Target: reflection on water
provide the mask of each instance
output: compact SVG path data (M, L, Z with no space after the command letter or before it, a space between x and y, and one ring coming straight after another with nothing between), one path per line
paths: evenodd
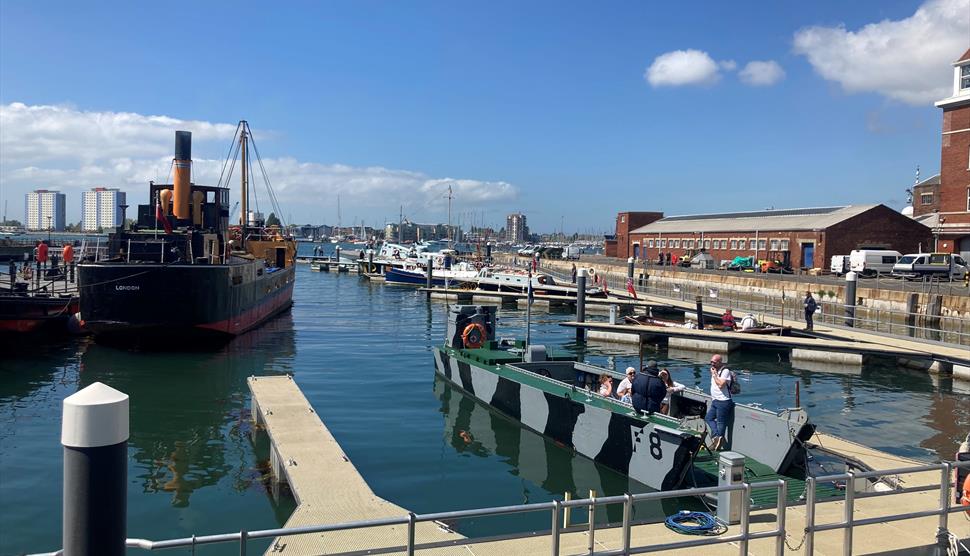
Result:
M281 525L292 510L292 502L273 503L263 487L266 435L249 438L247 375L292 373L316 410L376 494L418 513L552 500L567 491L583 497L593 488L603 496L644 489L496 414L435 378L431 346L443 340L446 304L430 302L415 289L362 282L353 274L312 273L303 265L298 270L293 312L209 352L140 352L94 344L87 339L65 338L40 346L4 345L0 357L0 501L0 532L17 531L17 536L0 534L0 554L56 549L59 539L61 487L60 406L63 398L98 380L131 395L131 438L129 448L129 536L156 539ZM970 399L958 383L877 360L849 373L841 369L808 370L771 352L734 352L730 361L745 383L741 401L775 409L794 405L796 380L801 382L801 401L821 430L901 455L929 461L949 456L970 426ZM572 313L533 308L533 342L571 350L592 363L619 369L640 363L636 347L607 344L574 345L572 330L559 327ZM708 389L707 354L680 354L646 347L643 356L669 368L675 379L691 387ZM466 535L548 528L548 513L457 524ZM500 308L500 336L524 336L525 311L509 304ZM685 507L673 501L667 506L638 509L638 518L660 517ZM597 517L615 521L617 509Z
M579 455L573 450L529 430L468 395L436 374L434 378L435 395L441 402L441 412L444 418L444 438L458 454L469 454L479 458L495 460L507 468L508 473L521 479L521 500L517 502L523 504L546 501L568 492L574 498L586 498L592 492L601 497L630 493L652 492L650 488L626 476ZM490 517L486 525L475 521L455 523L456 529L468 535L507 533L526 529L522 516L510 516L504 519ZM695 500L672 500L659 504L637 504L634 509L634 520L656 520L681 509L699 507ZM597 510L597 522L621 522L623 510L621 505L615 504ZM528 526L534 529L548 528L548 515L529 518ZM572 524L588 522L587 511L578 509L573 512Z
M255 475L246 461L228 461L226 457L243 455L244 447L230 452L222 446L225 441L246 441L250 421L246 401L246 378L254 374L292 373L291 363L295 350L291 315L284 316L213 351L180 352L176 351L143 353L89 343L81 356L80 388L95 382L103 382L130 395L131 403L131 435L129 441L129 453L134 462L134 474L129 478L138 482L145 493L171 492L171 505L178 507L188 506L193 492L200 488L216 484L224 477L231 476L233 488L242 490L251 487ZM178 409L173 408L173 400L178 400Z

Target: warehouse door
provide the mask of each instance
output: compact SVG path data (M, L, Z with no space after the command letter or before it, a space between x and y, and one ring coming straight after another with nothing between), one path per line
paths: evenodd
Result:
M634 244L633 247L633 257L635 260L639 260L640 256L640 245L638 244Z
M806 268L809 269L814 268L814 247L815 247L813 243L806 243L801 245L801 250L802 268Z
M970 235L959 240L958 246L958 250L961 256L966 260L970 261Z

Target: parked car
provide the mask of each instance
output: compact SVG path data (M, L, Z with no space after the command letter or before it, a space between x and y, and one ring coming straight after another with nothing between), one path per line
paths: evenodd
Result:
M887 274L893 272L893 267L900 258L903 255L897 251L889 250L852 250L849 256L849 269L864 276L872 276L880 273Z
M908 279L927 277L945 280L962 280L970 270L967 262L959 255L947 253L919 253L917 254L908 254L901 257L892 269L892 274Z
M758 266L761 273L771 273L790 274L793 272L791 268L785 266L783 262L775 260L763 260L758 260Z
M737 256L727 267L728 270L741 271L753 271L754 265L754 257L747 257Z
M841 276L849 271L850 266L849 257L848 255L836 255L831 257L830 271L837 276Z

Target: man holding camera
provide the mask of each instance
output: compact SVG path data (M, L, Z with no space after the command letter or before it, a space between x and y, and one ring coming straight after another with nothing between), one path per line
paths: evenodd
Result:
M712 450L720 450L726 443L724 438L727 431L727 427L733 414L735 404L731 392L732 373L724 364L721 354L714 354L711 359L710 375L711 379L710 392L712 400L705 417L706 422L712 436Z

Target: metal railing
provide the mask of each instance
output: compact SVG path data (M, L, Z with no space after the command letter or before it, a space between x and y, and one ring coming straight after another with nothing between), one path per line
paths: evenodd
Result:
M197 546L238 542L240 555L247 555L247 541L307 534L331 533L398 525L407 525L405 544L380 548L385 551L403 551L410 556L420 550L494 542L495 538L468 538L422 543L417 543L417 524L470 518L550 511L551 529L540 534L549 536L550 554L558 556L562 532L588 531L589 553L599 556L615 556L656 552L737 542L739 555L747 555L750 541L774 538L774 553L779 556L785 555L788 532L786 528L788 483L780 480L605 497L599 497L424 514L409 513L398 517L309 526L246 531L153 541L145 539L126 539L126 547L148 550L190 548L193 555ZM953 468L970 468L969 462L943 462L943 463L884 470L810 477L806 480L804 537L799 544L809 556L814 555L815 533L843 529L843 554L851 556L854 527L935 516L940 517L935 537L940 545L949 538L948 514L966 511L964 507L952 504ZM635 545L632 541L633 509L637 502L653 502L671 498L702 496L724 492L739 492L742 498L738 533L733 535L708 536L682 541ZM940 504L938 508L863 519L854 519L856 493L854 480L940 471ZM846 480L844 518L841 522L816 524L817 497L817 484ZM595 531L616 528L615 524L596 527L595 508L613 504L623 504L623 515L619 548L595 551ZM751 492L759 489L774 489L777 494L774 529L754 532L750 531ZM566 508L590 508L589 526L566 527L562 525L563 513ZM864 498L883 497L912 493L912 488L864 494ZM507 540L536 537L535 533L501 537ZM33 555L36 556L60 556L62 551ZM922 490L937 488L932 483Z
M783 479L763 482L614 496L579 499L424 514L409 512L406 516L332 524L238 532L155 541L144 539L126 539L126 547L153 550L189 547L194 555L196 546L224 543L238 543L241 556L247 555L247 541L307 534L329 533L398 525L407 525L406 544L388 547L381 546L382 551L403 551L410 556L419 550L494 542L493 538L467 538L419 544L416 539L417 524L480 517L508 515L544 511L551 511L551 529L544 534L549 534L551 554L558 556L562 532L587 531L590 536L589 546L594 547L595 523L595 508L615 504L623 504L623 519L621 523L621 549L588 552L600 556L613 556L654 552L735 542L739 543L739 554L747 554L748 541L767 538L776 538L776 555L784 554L787 484ZM707 537L684 541L632 547L633 507L635 503L657 501L670 498L701 496L724 492L740 492L742 496L741 515L738 535ZM769 531L751 532L749 528L751 490L774 488L778 494L776 528ZM563 511L568 508L589 508L591 515L589 527L562 527ZM534 537L534 533L502 537L508 539ZM60 556L62 551L33 555L36 556Z
M894 469L863 472L851 472L814 477L808 477L806 481L806 497L805 554L814 555L815 536L817 532L843 530L843 555L850 556L853 552L853 533L855 527L935 516L939 518L936 537L938 544L942 546L949 537L948 522L949 514L967 511L963 505L952 505L951 488L953 484L953 468L970 468L970 461L963 462L943 462L938 464ZM881 478L886 476L930 472L938 469L941 474L939 498L939 508L860 519L854 519L856 491L853 487L855 480ZM843 518L840 522L821 524L816 524L816 485L820 483L846 481ZM891 490L886 492L869 494L866 498L888 496L901 493L897 490Z
M828 296L819 295L817 299L819 309L814 318L816 322L833 326L844 326L851 321L852 328L907 339L920 339L952 344L956 346L970 346L970 320L962 316L937 315L875 308L862 305L847 305ZM719 288L715 284L695 283L652 282L645 286L640 284L635 269L634 288L639 295L646 295L688 302L699 296L721 307L781 319L787 324L805 323L800 290L794 289L784 299L776 294L744 292ZM610 292L622 294L626 293L627 276L616 272L602 271L597 273ZM540 271L551 275L559 281L569 282L572 278L557 268L543 267ZM850 308L854 316L846 316ZM597 285L587 281L588 286Z

